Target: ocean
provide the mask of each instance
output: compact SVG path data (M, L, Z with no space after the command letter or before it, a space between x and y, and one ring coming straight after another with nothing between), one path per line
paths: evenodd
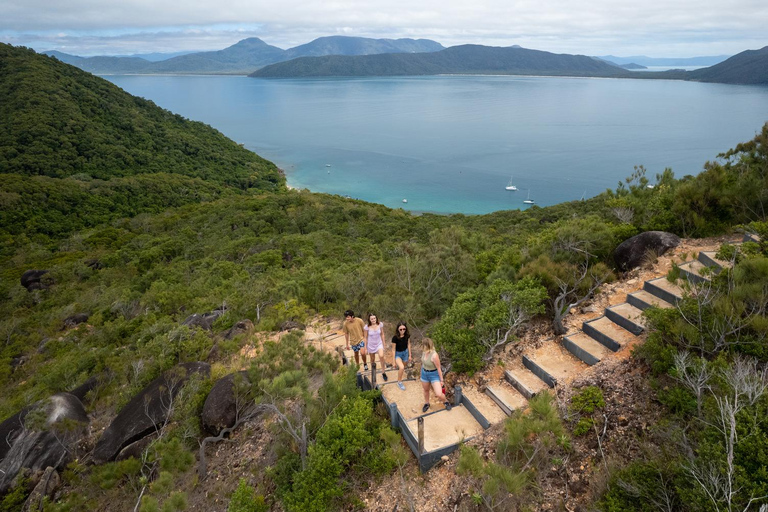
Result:
M475 214L530 207L522 202L528 197L540 207L590 197L612 188L642 164L653 184L655 175L670 167L677 177L699 174L706 162L742 142L752 139L768 119L768 87L651 80L502 76L455 76L277 80L229 76L108 76L104 77L130 93L141 96L187 118L207 123L285 170L289 186L351 197L413 211ZM518 191L504 190L512 182Z

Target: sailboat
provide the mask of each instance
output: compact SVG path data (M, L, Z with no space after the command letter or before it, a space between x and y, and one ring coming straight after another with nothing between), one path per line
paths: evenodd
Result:
M534 204L535 201L531 199L530 198L530 189L528 189L528 194L527 199L523 201L526 204Z
M513 183L513 179L511 176L508 184L505 188L505 190L512 191L516 191L517 189L517 188Z

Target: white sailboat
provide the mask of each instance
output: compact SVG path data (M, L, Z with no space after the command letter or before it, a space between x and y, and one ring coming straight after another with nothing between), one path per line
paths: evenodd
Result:
M530 199L530 189L528 189L528 194L527 199L523 201L526 204L534 204L535 202L534 200Z
M511 176L507 186L506 185L505 190L512 191L516 191L517 189L517 188L513 183L513 179Z

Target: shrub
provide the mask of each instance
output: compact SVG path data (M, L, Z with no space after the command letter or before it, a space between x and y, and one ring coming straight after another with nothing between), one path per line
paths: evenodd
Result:
M231 496L227 512L267 512L269 509L265 502L264 496L258 495L253 487L249 486L246 480L241 477L238 486Z

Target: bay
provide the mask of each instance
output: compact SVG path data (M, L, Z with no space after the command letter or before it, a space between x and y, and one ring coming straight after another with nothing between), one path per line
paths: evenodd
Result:
M768 87L712 84L679 81L501 76L460 76L328 79L270 80L228 76L106 76L116 85L185 117L208 124L286 170L289 186L342 195L416 211L474 214L529 207L522 202L528 196L541 206L590 197L615 186L638 165L644 165L650 178L670 167L677 177L699 174L706 162L739 143L752 139L768 119ZM519 189L515 192L504 190L510 179Z

